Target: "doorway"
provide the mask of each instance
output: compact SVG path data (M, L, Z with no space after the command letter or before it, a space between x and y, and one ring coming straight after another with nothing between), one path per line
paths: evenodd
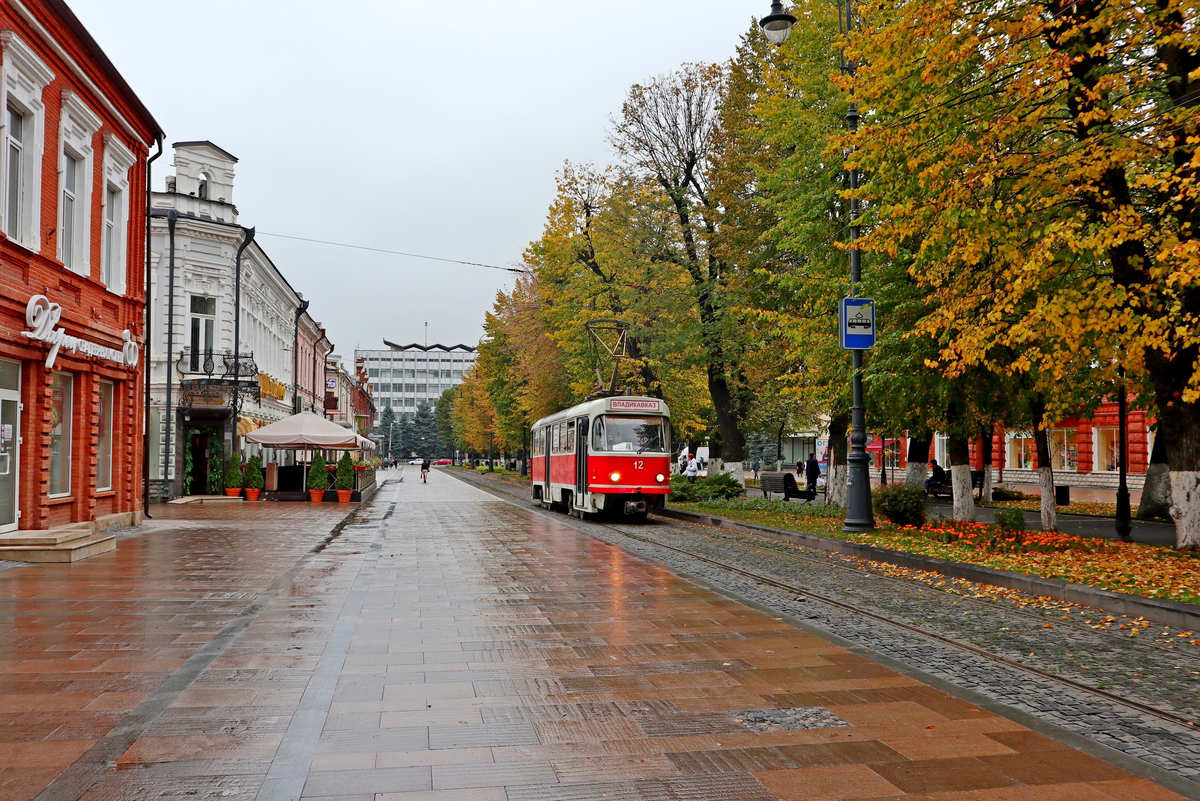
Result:
M19 482L20 432L20 363L0 361L0 533L17 530L20 512L18 492Z
M576 507L582 507L586 498L587 488L587 466L589 421L587 417L583 417L578 420L576 428L577 433L576 456L576 485L574 500Z
M185 429L184 470L182 491L184 495L217 495L223 493L223 428L211 426L196 426Z

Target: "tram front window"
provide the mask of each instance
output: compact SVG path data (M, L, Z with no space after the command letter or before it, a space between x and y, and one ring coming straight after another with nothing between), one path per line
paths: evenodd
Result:
M620 452L665 452L662 417L634 417L606 415L598 418L592 423L593 447L597 451Z

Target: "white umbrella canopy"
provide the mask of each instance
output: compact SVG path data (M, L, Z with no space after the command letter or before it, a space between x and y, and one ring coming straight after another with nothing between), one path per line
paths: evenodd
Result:
M367 439L322 417L309 413L300 413L245 434L245 439L249 442L282 449L333 449L374 450L374 443Z

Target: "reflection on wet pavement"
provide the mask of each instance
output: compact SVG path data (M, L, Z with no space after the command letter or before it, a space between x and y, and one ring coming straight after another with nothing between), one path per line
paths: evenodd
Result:
M551 800L912 798L963 799L1165 799L1179 796L685 580L667 569L435 473L428 484L387 484L325 548L320 547L348 510L329 503L159 507L153 528L121 540L118 551L71 565L31 565L0 573L0 607L4 616L0 703L5 735L0 743L0 799L387 799Z

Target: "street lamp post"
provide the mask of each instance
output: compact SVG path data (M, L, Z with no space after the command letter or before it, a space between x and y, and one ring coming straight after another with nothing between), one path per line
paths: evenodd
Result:
M862 380L862 350L856 347L852 351L852 432L850 440L851 447L848 462L849 473L846 516L843 531L848 532L870 531L875 528L870 493L870 458L866 451L865 407ZM849 245L851 276L851 297L855 297L861 277L861 253L857 244L860 234L859 218L860 204L854 191L858 189L859 175L856 165L849 169L849 185L851 192L849 215ZM796 21L795 17L783 11L781 1L772 2L771 13L761 19L760 24L769 41L779 47L786 41ZM844 16L844 32L849 33L852 29L852 0L838 0L839 22L840 27ZM851 97L845 117L850 134L857 133L860 118L851 89ZM856 69L851 62L843 67L852 78Z

